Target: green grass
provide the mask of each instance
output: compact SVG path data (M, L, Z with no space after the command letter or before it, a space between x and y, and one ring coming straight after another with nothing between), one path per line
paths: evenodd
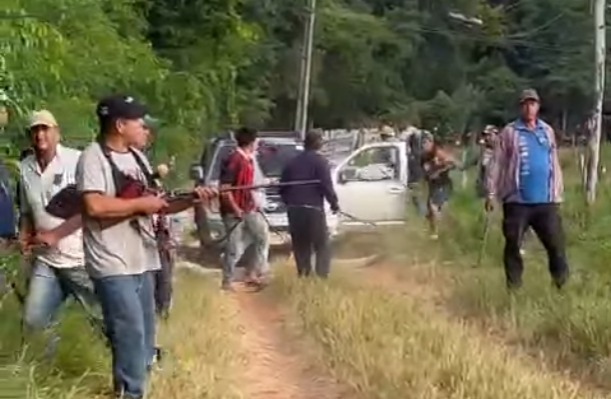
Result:
M578 173L571 153L565 153L562 160L565 174L566 195L562 209L571 277L569 284L561 295L551 288L551 280L547 271L547 258L535 235L531 234L526 243L524 287L516 296L509 296L505 288L502 253L504 243L500 229L500 210L493 217L481 267L475 268L482 245L484 221L482 202L474 197L471 189L457 192L445 214L439 243L432 243L421 239L410 254L424 261L436 261L450 265L450 271L456 280L452 300L464 315L477 318L487 324L508 329L518 336L523 344L543 351L562 365L569 364L577 373L597 373L599 383L610 386L605 380L609 365L606 359L611 355L611 270L611 193L608 188L608 176L602 176L596 203L589 209L585 204Z
M159 341L169 353L166 360L167 371L156 374L152 381L152 399L193 398L229 399L241 397L236 382L240 368L240 347L237 335L237 328L232 319L234 312L218 291L218 283L196 275L179 274L176 287L175 309L170 324L165 324L160 327ZM56 356L46 361L42 355L47 337L43 333L29 338L26 345L22 347L21 322L22 308L13 296L8 296L0 311L0 398L29 399L78 399L107 398L111 391L110 354L96 332L92 330L81 309L71 302L60 314L57 332L61 338ZM17 265L4 265L9 268Z
M340 381L351 386L368 398L437 398L468 399L488 398L503 399L584 398L605 397L581 387L560 375L541 369L527 358L516 356L470 327L450 318L419 302L417 297L399 294L382 288L373 288L350 275L336 269L331 281L299 280L290 272L283 272L276 280L275 293L288 307L296 329L309 339L322 363Z

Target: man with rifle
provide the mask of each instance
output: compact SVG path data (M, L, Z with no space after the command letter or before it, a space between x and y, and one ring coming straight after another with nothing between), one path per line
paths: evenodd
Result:
M83 230L86 265L102 307L106 329L112 352L112 369L114 390L118 398L143 398L147 369L154 359L155 325L154 298L150 270L150 247L156 247L156 237L151 215L161 213L175 213L188 208L198 200L206 201L216 194L212 189L200 187L196 188L194 197L182 197L175 201L149 192L153 186L151 169L148 160L137 148L141 148L146 141L144 116L148 113L146 108L130 96L113 95L103 99L98 103L96 111L99 120L100 130L98 140L87 147L82 154L77 169L77 189L82 194L83 206Z
M33 262L29 280L29 289L25 303L23 322L27 332L47 328L53 320L60 306L68 296L72 296L80 302L96 323L101 328L101 316L96 311L99 306L93 291L92 283L85 269L81 227L82 223L80 213L66 220L55 217L47 212L46 207L52 197L66 186L74 183L77 163L80 156L80 151L60 145L60 130L55 118L48 110L32 112L27 130L33 150L32 154L26 156L20 161L19 190L21 215L20 219L19 238L22 253L28 255L33 251Z

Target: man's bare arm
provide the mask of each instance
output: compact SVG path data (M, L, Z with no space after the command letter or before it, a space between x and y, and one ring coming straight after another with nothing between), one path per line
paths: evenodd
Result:
M92 218L103 219L113 219L128 218L137 214L140 212L140 199L125 199L109 196L95 192L89 192L83 194L84 209L86 214Z
M228 191L222 194L222 195L228 202L234 213L237 214L241 213L242 211L236 202L232 192ZM220 186L221 190L221 191L233 187L229 184L224 184Z
M34 226L33 219L30 213L24 213L20 215L19 227L19 231L18 238L20 243L24 244L30 242L34 234Z
M57 235L59 239L66 237L72 234L78 230L82 227L82 215L78 214L69 219L68 219L58 226L51 231Z

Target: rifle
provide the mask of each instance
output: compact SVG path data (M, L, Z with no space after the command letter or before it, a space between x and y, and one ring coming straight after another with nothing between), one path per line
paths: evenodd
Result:
M66 220L83 213L83 205L81 195L78 191L76 185L72 184L65 187L53 197L51 199L45 209L52 216ZM301 180L303 181L284 182L250 185L234 186L225 188L218 190L219 194L223 194L243 190L258 190L258 189L318 184L321 180ZM120 190L117 196L118 198L132 199L148 195L159 195L158 191L149 189L141 182L135 180L127 182L123 190ZM183 200L196 199L197 196L194 190L176 190L161 194L163 198L170 203Z
M271 183L254 185L231 186L218 190L219 195L242 190L256 190L270 188L275 188L316 184L320 183L320 180L302 180L300 181ZM169 193L168 199L171 201L195 198L196 196L194 190L174 190Z

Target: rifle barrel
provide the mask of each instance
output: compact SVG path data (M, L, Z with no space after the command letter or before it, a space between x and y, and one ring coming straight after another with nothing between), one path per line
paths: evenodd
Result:
M270 183L254 185L249 185L235 186L224 188L219 190L219 193L223 193L232 192L240 190L256 190L264 188L272 188L279 187L296 186L312 184L319 184L321 180L302 180L300 181ZM193 197L194 193L191 189L187 191L176 191L169 193L168 198L169 196L172 200L181 199L187 199Z

